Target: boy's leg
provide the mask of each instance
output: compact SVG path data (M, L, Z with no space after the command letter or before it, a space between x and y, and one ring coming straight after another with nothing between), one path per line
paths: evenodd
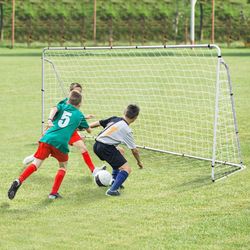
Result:
M72 145L78 148L80 151L84 160L84 161L90 170L93 174L94 176L98 171L102 170L105 170L106 168L106 166L103 166L99 168L95 167L91 158L86 147L86 146L82 140L74 142Z
M95 167L89 154L88 151L84 151L86 152L81 152L83 158L86 164L92 173L94 172Z
M112 171L112 175L114 182L119 172L119 169L113 169Z
M119 169L113 169L112 171L112 175L113 179L112 184L113 184L117 176L120 171ZM118 146L115 148L120 152L123 157L125 153L125 150L122 148ZM119 187L122 189L125 187L122 185Z
M8 191L8 196L10 200L14 199L15 196L17 191L24 181L40 167L43 162L43 160L37 159L35 158L33 162L27 167L24 170L21 174L18 179L14 180L10 187Z
M119 189L122 184L124 183L128 176L131 172L131 168L128 165L128 163L125 163L124 165L119 168L119 173L117 175L115 180L109 190L111 191L115 191Z
M35 158L33 162L28 166L25 169L21 174L18 179L19 179L20 183L22 183L34 172L40 167L44 160L42 160Z
M117 176L120 171L119 169L113 169L112 172L112 180L113 178L111 185L111 187L114 182ZM123 184L122 186L121 184L120 189L124 189L125 188Z
M49 199L52 199L61 198L61 197L58 192L59 189L66 173L66 169L68 160L68 154L65 154L55 148L53 148L51 155L57 159L59 163L59 170L58 170L54 180L54 183L52 187L51 193L49 195Z
M124 156L125 154L125 152L124 148L123 148L119 146L116 147L119 152Z
M37 152L36 151L35 156L41 158L41 159L35 158L34 159L34 160L30 165L26 167L19 177L18 179L14 180L11 186L8 191L8 195L9 199L13 199L15 196L17 191L23 182L33 173L40 167L44 160L41 160L44 159L49 155L49 151L45 148L47 147L44 148L44 145L39 144L39 146Z
M95 168L95 167L90 156L86 147L86 146L78 134L79 137L80 138L76 140L76 136L75 134L75 139L76 141L73 142L73 138L71 138L72 145L79 149L82 155L84 161L92 173L93 173L93 172Z
M66 168L67 162L60 162L59 165L60 166L55 177L53 186L50 194L49 197L51 199L61 198L61 197L58 192L59 189L66 173Z
M28 165L33 162L35 158L33 153L32 155L30 155L24 158L23 163L23 165Z
M111 186L113 184L117 176L120 171L119 169L113 169L112 172L112 181ZM120 187L120 189L124 189L125 188L122 184Z
M118 190L126 179L131 171L131 169L128 165L127 161L122 154L115 146L107 145L104 144L99 142L95 142L93 149L95 153L101 160L105 160L107 162L112 166L113 170L112 174L113 178L114 179L115 179L110 188L106 193L108 195L113 195L115 196L120 194Z

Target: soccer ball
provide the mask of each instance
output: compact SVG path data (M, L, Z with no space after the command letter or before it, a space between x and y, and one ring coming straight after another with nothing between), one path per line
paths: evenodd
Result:
M94 180L97 185L101 187L102 187L106 186L105 187L110 185L112 181L112 175L106 170L100 170L100 172L99 170L95 176L94 175Z

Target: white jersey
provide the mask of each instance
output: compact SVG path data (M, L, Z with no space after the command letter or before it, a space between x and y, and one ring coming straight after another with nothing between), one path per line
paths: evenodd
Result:
M100 120L99 122L101 126L105 128L97 137L96 140L97 141L105 144L117 146L120 144L125 144L129 149L133 149L137 147L136 146L133 138L132 131L128 124L123 118L119 117L111 117L109 118L104 120Z

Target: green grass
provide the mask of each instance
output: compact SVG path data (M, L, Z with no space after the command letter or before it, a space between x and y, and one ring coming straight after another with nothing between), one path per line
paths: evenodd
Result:
M125 184L126 187L119 198L105 197L105 189L98 188L93 184L91 174L83 163L80 155L74 148L70 154L69 170L60 190L65 199L49 202L47 197L52 185L54 176L57 170L56 161L52 159L48 159L38 172L29 178L19 190L16 197L12 202L7 199L7 191L13 179L17 177L23 169L22 159L36 150L36 141L40 135L40 117L41 101L40 97L41 79L41 67L40 50L28 49L9 50L0 48L0 113L1 117L0 130L0 159L1 163L0 186L0 249L158 249L249 249L250 241L249 235L250 221L249 207L250 201L249 168L220 182L212 183L209 178L210 170L207 164L198 161L171 156L144 152L142 154L146 169L138 170L134 161L127 150L126 155L133 168L133 172ZM250 95L249 74L250 62L250 50L237 49L229 50L223 49L224 58L229 65L233 83L243 159L246 166L250 166L250 132L249 125ZM92 156L91 144L86 143ZM99 163L95 157L94 162Z

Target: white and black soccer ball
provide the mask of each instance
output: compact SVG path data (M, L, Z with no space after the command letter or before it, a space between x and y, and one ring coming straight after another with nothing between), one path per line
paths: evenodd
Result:
M112 181L112 175L106 170L101 170L99 171L98 171L94 177L94 180L96 184L100 187L106 187L110 185Z

